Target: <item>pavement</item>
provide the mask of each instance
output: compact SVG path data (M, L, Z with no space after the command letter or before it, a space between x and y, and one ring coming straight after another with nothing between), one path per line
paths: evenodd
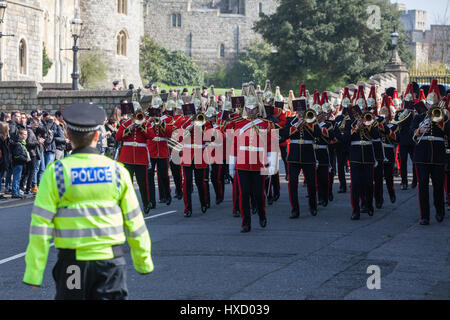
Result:
M256 215L252 221L252 232L244 234L240 233L241 219L232 217L231 185L226 185L225 201L218 206L214 204L214 192L211 186L212 205L206 214L201 214L197 191L193 195L193 217L183 218L183 201L174 199L170 206L160 204L145 218L152 241L152 253L155 269L150 275L140 275L133 269L128 247L124 248L127 261L127 280L130 299L159 300L188 299L253 300L352 299L450 299L450 222L447 218L441 225L434 218L434 212L429 226L419 226L419 208L416 189L400 190L400 181L396 178L397 203L391 204L385 189L385 205L371 217L363 213L360 221L351 221L350 193L337 194L338 183L334 184L334 201L324 208L320 206L317 217L311 216L307 207L306 188L300 187L300 219L289 220L290 209L287 185L282 170L280 199L271 206L266 206L268 223L265 229L260 228ZM0 299L53 299L55 292L51 271L56 261L56 249L51 247L42 287L35 291L21 282L25 268L24 255L27 246L32 198L17 202L0 202L0 235ZM380 272L367 272L373 267Z

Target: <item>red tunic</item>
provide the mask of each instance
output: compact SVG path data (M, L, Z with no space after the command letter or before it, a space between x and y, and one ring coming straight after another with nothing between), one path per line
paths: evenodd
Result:
M172 128L173 118L164 114L160 119L160 120L165 123L165 128L162 128L154 126L153 121L149 126L149 131L152 138L147 141L147 143L151 158L159 158L157 159L165 158L165 159L169 158L169 149L167 143L167 139L171 137L172 133Z
M240 170L257 171L267 167L268 161L267 153L277 151L273 149L272 142L276 143L274 125L271 121L264 119L258 118L253 121L245 119L234 124L234 142L231 156L236 157L236 169Z
M145 165L149 166L149 152L147 146L147 140L153 137L148 129L148 123L144 122L141 126L136 127L132 132L129 129L133 122L133 120L129 120L121 123L121 124L115 136L116 140L123 143L119 158L119 162L128 164Z
M183 150L181 153L181 160L180 164L183 166L191 166L193 162L196 169L203 169L208 167L206 156L204 156L204 151L207 145L208 139L206 139L206 135L207 130L211 129L212 127L209 121L204 124L202 128L194 127L191 132L191 134L186 136L186 138L182 138L186 129L192 124L193 120L188 116L183 116L178 119L173 125L172 131L178 129L176 134L174 138L183 144Z

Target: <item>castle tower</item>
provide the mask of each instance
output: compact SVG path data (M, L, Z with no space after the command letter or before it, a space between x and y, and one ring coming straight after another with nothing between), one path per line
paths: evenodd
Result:
M83 28L80 46L84 48L90 48L95 51L101 52L107 62L109 69L107 73L107 80L102 85L103 88L112 88L112 82L116 80L120 81L120 86L127 89L129 84L133 84L135 88L142 87L142 82L139 70L139 52L140 40L143 35L143 0L79 0L80 12L81 19L83 20ZM80 54L87 54L86 50Z

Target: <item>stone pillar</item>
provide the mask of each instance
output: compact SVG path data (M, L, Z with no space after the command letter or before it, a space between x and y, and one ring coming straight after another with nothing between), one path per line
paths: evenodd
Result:
M409 73L405 63L401 61L397 48L395 48L391 59L389 63L385 67L385 73L392 73L396 77L397 81L397 85L396 87L400 95L405 91L409 82Z

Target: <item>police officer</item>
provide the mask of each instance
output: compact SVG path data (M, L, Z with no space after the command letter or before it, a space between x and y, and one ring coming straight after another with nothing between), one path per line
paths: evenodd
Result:
M142 274L150 273L154 269L151 254L151 242L133 185L128 171L119 163L99 154L95 147L99 136L98 130L105 118L105 111L95 104L71 104L63 110L62 114L67 124L68 134L74 150L70 156L49 165L44 173L32 210L29 243L25 256L26 266L23 282L33 286L41 286L52 237L58 252L58 259L52 273L56 283L56 299L126 299L128 294L125 279L125 258L123 257L122 244L128 240L135 269ZM74 276L78 277L79 285L75 282L73 287L67 285Z

